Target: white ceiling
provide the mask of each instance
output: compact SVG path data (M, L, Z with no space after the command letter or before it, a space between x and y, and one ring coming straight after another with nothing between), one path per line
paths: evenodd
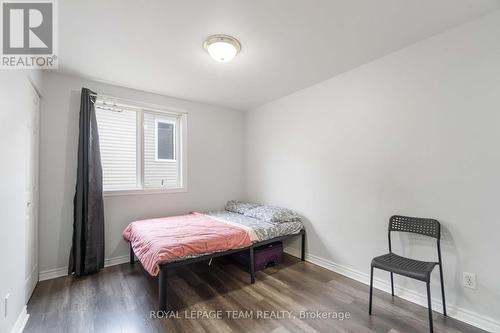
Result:
M147 1L99 0L59 1L59 62L61 72L147 91L244 110L255 107L336 75L452 27L474 19L498 8L498 0L249 0L153 0ZM242 42L242 52L231 63L218 63L212 60L202 48L202 42L208 35L217 33L231 34Z

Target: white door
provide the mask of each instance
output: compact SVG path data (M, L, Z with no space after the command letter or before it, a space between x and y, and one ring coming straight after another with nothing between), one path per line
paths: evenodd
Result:
M40 98L32 86L32 103L30 108L29 121L27 128L26 171L26 258L25 276L26 288L26 303L29 300L38 281L38 220L39 198L39 112Z

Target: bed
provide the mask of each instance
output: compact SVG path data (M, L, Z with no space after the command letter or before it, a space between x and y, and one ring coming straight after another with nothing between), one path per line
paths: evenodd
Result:
M159 309L164 312L167 307L167 272L169 268L211 259L242 251L249 251L250 261L250 283L255 283L254 249L260 246L295 237L301 237L301 260L304 260L305 232L303 225L300 219L278 223L268 221L238 213L225 210L200 213L196 212L185 215L137 221L130 223L123 233L124 239L129 242L130 252L130 263L134 264L136 256L147 272L154 277L158 275L159 291Z

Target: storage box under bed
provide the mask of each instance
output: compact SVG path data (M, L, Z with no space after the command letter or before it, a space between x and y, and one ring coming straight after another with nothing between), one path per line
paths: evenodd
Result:
M254 254L255 266L255 271L263 270L268 267L276 265L282 262L283 258L283 247L282 243L280 241L272 243L255 248ZM248 251L242 251L231 255L231 259L232 258L241 264L248 267L250 264L250 257Z

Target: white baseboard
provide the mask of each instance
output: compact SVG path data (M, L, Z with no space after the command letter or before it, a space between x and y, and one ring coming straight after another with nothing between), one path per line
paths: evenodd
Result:
M22 333L29 318L29 314L27 312L27 308L28 307L24 306L21 312L17 318L12 329L11 328L11 333Z
M66 266L39 272L39 281L43 281L52 279L68 275L68 266ZM105 259L104 266L108 267L125 263L129 262L129 257L130 256L126 255L112 258Z
M487 317L457 306L451 304L447 304L447 312L448 316L490 332L500 332L500 322L492 318ZM305 260L309 262L340 274L360 282L364 284L369 285L370 278L369 274L338 264L326 259L307 253L305 253ZM394 284L395 294L399 297L422 306L427 307L427 296L410 289ZM390 282L374 277L374 288L390 293L391 289ZM442 302L440 299L432 298L432 307L434 311L442 313ZM287 247L284 252L296 257L300 257L300 251L293 248Z
M129 262L129 255L124 255L126 256L122 256L106 259L105 260L104 266L107 267L127 263Z
M66 266L67 267L62 267L48 270L42 271L39 272L39 281L43 281L52 279L68 275L68 267Z

